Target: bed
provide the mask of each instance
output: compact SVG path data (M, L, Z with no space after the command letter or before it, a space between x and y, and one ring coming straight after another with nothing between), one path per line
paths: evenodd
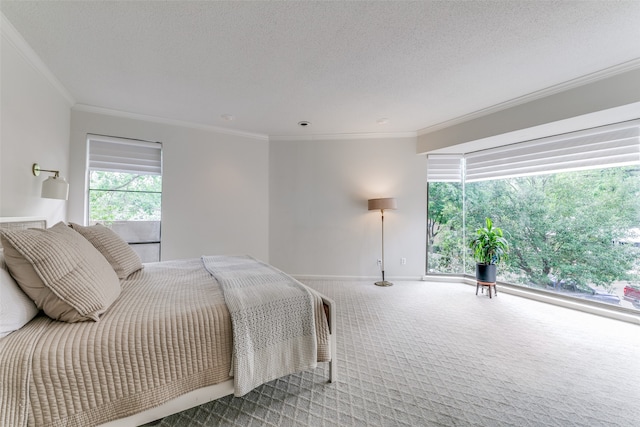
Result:
M249 257L225 257L217 256L146 264L133 273L118 271L118 281L120 289L116 298L105 308L82 312L91 319L64 321L55 320L40 311L23 326L0 339L0 425L23 426L88 426L93 425L126 426L140 425L230 394L242 395L257 385L293 372L315 367L317 362L328 362L330 382L336 381L335 334L335 305L331 300L306 287L273 267ZM34 218L1 218L0 225L5 246L19 246L18 240L4 240L21 234L11 231L27 228L46 228L45 220ZM283 295L282 286L296 286L306 297L296 297L301 303L304 319L311 318L313 323L284 320L277 315L292 316L291 301L280 301L274 296ZM242 321L254 317L266 328L252 338L246 338ZM263 288L268 290L251 300L249 311L239 307L239 302ZM76 230L87 231L81 227L70 231L58 224L47 231L57 229L76 240ZM287 329L287 339L273 347L274 338L286 333L279 329ZM66 258L64 245L57 245L55 257ZM291 352L285 352L290 341L296 343ZM90 252L89 247L80 246L79 251ZM53 289L64 296L65 288ZM114 299L106 291L103 299ZM36 243L37 252L41 252L42 244ZM4 248L8 262L9 247ZM77 305L87 304L84 297ZM94 241L83 235L97 249Z

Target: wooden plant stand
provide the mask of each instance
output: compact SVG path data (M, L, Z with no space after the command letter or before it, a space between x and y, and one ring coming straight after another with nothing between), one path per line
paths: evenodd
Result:
M491 299L492 297L492 286L493 288L494 293L497 297L497 292L496 283L494 282L486 282L477 280L476 292L476 296L478 293L478 289L482 287L482 293L484 293L484 288L487 287L488 289L488 294Z

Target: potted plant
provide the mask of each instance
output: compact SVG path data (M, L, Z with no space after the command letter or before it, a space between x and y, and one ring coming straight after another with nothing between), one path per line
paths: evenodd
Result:
M506 258L509 248L509 244L504 236L501 228L494 227L491 219L487 217L485 222L485 226L476 230L476 234L472 238L469 245L473 252L473 257L476 262L476 277L478 281L493 283L496 281L496 265Z

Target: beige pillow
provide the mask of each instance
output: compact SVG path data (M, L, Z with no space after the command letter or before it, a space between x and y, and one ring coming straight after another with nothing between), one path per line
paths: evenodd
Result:
M87 239L106 259L111 265L120 279L124 279L134 272L143 268L142 263L140 258L123 239L110 229L100 224L92 226L82 226L71 222L71 227Z
M121 290L119 279L106 259L81 235L61 222L47 230L33 229L10 231L3 231L2 239L5 255L5 260L10 272L24 292L51 318L68 322L74 322L90 320L99 321L99 315L106 311L119 295Z

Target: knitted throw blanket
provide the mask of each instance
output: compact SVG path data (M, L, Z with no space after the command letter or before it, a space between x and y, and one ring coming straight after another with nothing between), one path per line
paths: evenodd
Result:
M202 260L206 270L219 282L231 317L233 332L234 361L232 371L235 385L234 396L242 396L258 386L274 379L300 371L315 368L317 364L317 346L314 313L314 298L308 288L288 275L269 265L248 256L203 256Z

